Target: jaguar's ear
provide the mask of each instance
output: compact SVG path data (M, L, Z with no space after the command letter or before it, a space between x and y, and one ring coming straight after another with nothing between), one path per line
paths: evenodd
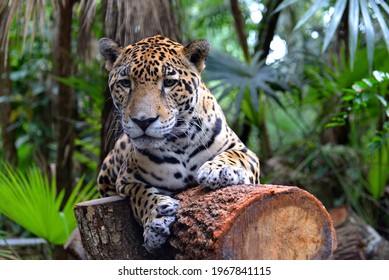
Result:
M103 38L99 40L99 48L100 52L105 59L106 61L106 70L111 71L113 67L114 62L116 61L120 54L121 54L122 50L117 43L116 43L112 40L108 38Z
M205 62L208 56L210 49L211 45L210 45L209 41L208 41L204 39L199 39L194 41L193 41L186 46L184 50L185 55L188 60L194 65L199 72L200 73L202 72L205 66Z

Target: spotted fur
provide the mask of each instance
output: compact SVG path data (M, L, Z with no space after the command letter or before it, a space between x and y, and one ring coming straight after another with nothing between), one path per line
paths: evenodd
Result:
M121 123L124 133L117 141L115 146L103 162L98 179L99 191L103 197L117 194L130 197L131 205L135 217L144 228L144 246L149 252L158 249L167 239L180 203L170 195L198 184L213 189L229 185L259 183L259 162L257 156L245 147L228 125L220 107L201 79L200 74L204 68L210 45L207 40L197 40L185 46L161 36L154 36L123 48L108 38L101 39L99 43L100 50L106 61L106 67L109 72L109 86L114 104L121 116Z

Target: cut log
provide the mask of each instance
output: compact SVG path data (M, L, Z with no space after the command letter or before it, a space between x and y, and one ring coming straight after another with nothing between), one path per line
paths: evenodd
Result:
M74 210L80 233L83 246L88 259L150 259L151 255L143 248L142 243L143 238L142 229L135 220L132 214L129 201L118 196L98 199L80 203L76 205Z
M372 260L385 260L389 259L389 242L384 238L372 227L359 217L353 212L349 210L347 206L341 206L331 210L330 214L332 217L336 231L338 243L338 246L334 252L332 258L336 260L359 260L363 259Z
M155 255L148 254L143 247L142 229L132 217L129 201L118 197L105 198L78 204L75 208L75 212L83 244L89 259L240 259L328 259L336 247L336 237L330 216L322 204L313 196L304 190L294 187L267 185L241 185L228 187L214 191L198 187L187 190L176 196L180 201L180 207L177 213L177 219L172 229L172 234L167 245Z

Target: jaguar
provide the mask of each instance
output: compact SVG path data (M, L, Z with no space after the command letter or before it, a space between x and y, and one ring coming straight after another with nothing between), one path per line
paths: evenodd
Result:
M102 38L99 42L100 53L105 60L105 68L109 71L108 84L113 103L117 110L123 132L103 162L97 179L99 192L103 196L120 195L129 199L134 216L143 228L144 246L149 252L154 252L162 247L169 237L180 202L172 196L177 193L197 185L214 190L222 187L241 184L259 184L260 166L257 156L249 150L228 125L222 110L216 99L210 92L202 80L201 75L210 51L210 42L204 39L194 40L185 46L168 38L157 35L123 47L108 38Z

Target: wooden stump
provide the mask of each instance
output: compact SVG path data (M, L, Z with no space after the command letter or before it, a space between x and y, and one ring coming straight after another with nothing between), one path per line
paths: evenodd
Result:
M321 203L313 196L307 192L296 187L291 187L268 185L243 185L224 188L214 191L198 187L187 190L176 196L180 201L180 206L169 243L156 255L149 255L143 247L142 229L136 223L132 217L129 202L118 197L105 198L78 204L75 208L75 212L82 239L88 258L93 259L210 259L326 259L330 257L336 246L336 239L331 219L328 213Z

